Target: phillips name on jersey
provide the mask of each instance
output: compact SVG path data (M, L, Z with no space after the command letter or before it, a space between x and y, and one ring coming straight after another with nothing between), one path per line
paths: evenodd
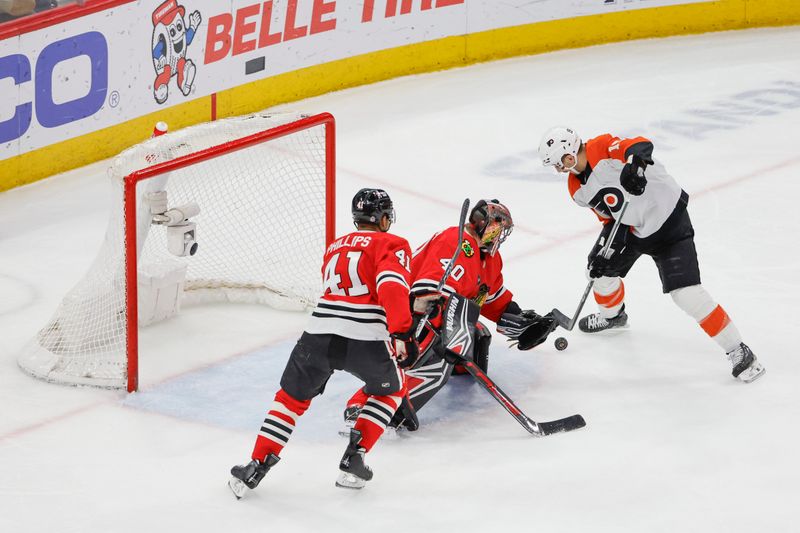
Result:
M411 325L408 295L410 280L411 253L409 244L404 238L388 233L369 231L357 231L338 238L329 245L324 256L322 269L323 293L310 317L306 332L318 334L335 334L357 340L389 340L389 334L408 330Z

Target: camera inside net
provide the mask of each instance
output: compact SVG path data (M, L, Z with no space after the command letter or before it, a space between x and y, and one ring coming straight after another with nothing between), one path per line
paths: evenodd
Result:
M196 241L196 224L193 222L186 222L184 223L167 227L167 247L170 253L182 257L195 255L199 245Z
M193 256L198 248L196 233L196 223L189 219L200 214L200 208L196 203L190 202L167 210L167 198L166 191L156 191L147 194L146 198L154 224L166 226L167 238L167 248L170 253L180 257Z

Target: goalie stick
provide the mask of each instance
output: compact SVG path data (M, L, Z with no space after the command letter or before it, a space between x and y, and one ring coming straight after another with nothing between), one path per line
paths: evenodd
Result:
M567 317L564 313L559 310L554 308L551 313L561 327L568 331L573 329L578 320L578 317L595 282L595 279L591 279L588 283L586 287L576 310L572 318ZM629 200L625 200L621 209L619 216L614 223L612 230L605 244L598 255L607 258L606 255L616 235L621 224L622 219L629 204Z
M514 403L473 361L464 359L461 363L482 387L494 398L533 436L540 437L562 432L572 431L584 427L586 423L583 417L579 414L547 422L536 422L525 415Z
M475 323L478 319L480 308L473 302L458 294L451 295L443 312L445 318L442 329L442 341L447 352L458 358L459 362L488 393L496 400L531 434L538 437L560 432L566 432L584 427L586 424L582 416L577 414L569 417L552 421L539 423L526 416L514 403L488 376L473 360Z

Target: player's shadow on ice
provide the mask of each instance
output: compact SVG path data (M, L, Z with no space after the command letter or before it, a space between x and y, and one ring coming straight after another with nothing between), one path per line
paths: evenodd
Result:
M280 377L294 342L289 342L263 348L175 378L128 396L121 401L124 406L169 416L193 422L244 431L257 432L280 384ZM480 387L470 375L454 375L442 390L419 411L419 418L423 429L427 426L436 426L469 417L487 409L502 409L488 393ZM310 408L300 420L292 440L325 441L344 427L342 413L350 396L362 385L360 381L344 372L337 372L328 382L324 394L314 399ZM536 369L531 358L521 357L502 348L492 350L489 374L506 393L516 400L533 386Z

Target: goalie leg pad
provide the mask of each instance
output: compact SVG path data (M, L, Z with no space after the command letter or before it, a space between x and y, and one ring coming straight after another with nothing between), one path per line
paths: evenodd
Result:
M444 349L440 346L436 346L434 354L424 365L414 368L406 372L406 379L408 391L408 398L415 412L419 411L448 381L453 369L453 365L447 362L443 356ZM395 422L400 422L398 412L395 416Z

